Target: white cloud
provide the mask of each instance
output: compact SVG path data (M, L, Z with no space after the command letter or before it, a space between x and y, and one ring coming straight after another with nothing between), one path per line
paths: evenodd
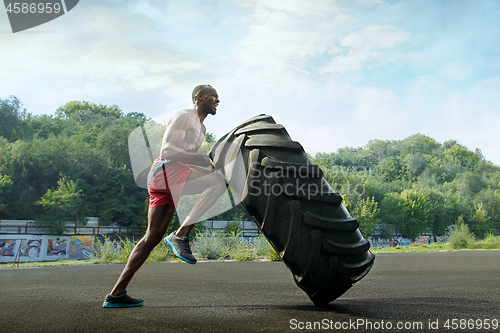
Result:
M454 6L440 4L424 5L411 2L386 2L381 0L335 1L260 0L172 2L138 0L119 2L88 0L67 14L37 29L54 33L1 34L0 90L8 95L16 94L31 113L53 113L58 106L75 99L105 104L116 104L126 111L141 111L151 117L190 105L190 92L199 83L213 84L219 91L221 102L217 116L207 118L207 128L220 136L244 120L259 113L269 113L287 128L294 139L300 141L308 152L333 151L342 146L361 146L371 139L401 139L419 131L442 141L453 138L470 147L480 147L488 159L500 160L497 151L500 106L498 98L500 85L496 40L498 36L480 16L471 22L467 4L457 15ZM478 5L473 15L478 15L485 6ZM478 74L490 78L477 82ZM441 12L451 13L443 18Z
M442 68L437 71L438 75L444 79L451 82L455 82L469 80L474 76L475 69L473 65L459 61L452 61L445 64Z
M150 5L147 1L142 0L134 6L132 10L134 12L136 12L147 16L155 20L160 21L164 19L164 15L161 11L154 7Z
M339 95L345 95L347 100L351 100L352 105L331 113L324 112L318 113L312 112L308 114L306 123L301 123L296 119L288 122L287 128L294 139L302 143L306 151L310 153L323 152L333 152L339 148L347 146L356 147L365 145L371 139L384 139L403 138L408 130L408 123L409 117L398 95L393 91L376 88L345 86ZM309 119L313 117L319 118L317 122L313 125Z
M127 108L125 100L132 97L141 101L147 94L154 93L168 102L169 87L180 81L177 79L204 66L204 62L187 57L171 46L171 41L165 38L163 31L157 30L152 15L138 15L130 12L130 7L120 6L106 7L106 3L93 6L80 5L77 11L72 11L54 22L51 27L59 32L48 34L18 34L5 36L10 46L2 55L0 89L16 95L24 102L29 112L40 113L53 113L57 107L71 100L88 100L101 103L114 104ZM133 106L141 104L149 112L155 112L143 102L132 102ZM140 2L137 7L147 10L147 2ZM36 57L32 51L36 49Z
M420 132L426 134L441 142L451 139L456 140L473 150L477 147L481 149L486 158L500 165L500 150L498 150L498 142L500 142L500 101L498 97L500 93L500 76L479 80L466 89L460 89L450 90L446 83L447 78L443 78L439 71L432 75L427 75L419 77L408 87L407 92L401 102L408 111L410 129L413 133Z
M381 0L356 0L357 4L368 6L372 6L383 5L387 5L389 4L385 1Z
M373 25L354 32L350 33L342 39L340 43L344 48L348 50L346 54L339 54L334 56L328 65L320 69L321 73L345 72L350 71L359 71L365 69L372 69L390 63L401 62L408 58L410 54L401 47L408 43L411 39L410 33L398 27L390 25Z
M334 2L326 1L312 1L306 6L301 1L271 1L256 0L246 3L254 7L254 14L241 21L247 25L248 33L245 37L238 41L235 53L236 59L239 63L245 66L256 67L260 69L271 69L275 72L293 71L301 75L307 74L301 67L304 61L322 54L334 47L340 36L336 29L352 20L350 16L342 13Z
M398 27L389 25L373 25L351 33L341 40L341 45L344 46L351 47L355 49L369 50L386 49L392 49L406 43L410 40L410 33Z

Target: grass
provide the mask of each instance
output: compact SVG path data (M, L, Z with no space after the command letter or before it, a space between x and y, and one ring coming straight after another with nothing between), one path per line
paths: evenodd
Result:
M477 241L472 244L472 248L475 249L500 249L500 236L495 236L491 233L486 236L486 238L482 241Z
M35 261L33 262L21 262L18 266L24 268L29 267L40 267L63 266L71 266L86 265L97 264L96 259L90 259L86 260L60 260L40 262ZM11 262L6 263L1 263L0 268L12 268L14 264ZM14 266L17 267L17 264Z
M456 234L450 233L449 242L447 243L435 243L420 245L421 246L412 245L407 247L403 246L380 248L373 248L370 250L374 253L395 253L418 252L452 251L455 250L500 250L500 236L494 236L493 234L489 234L484 240L475 240L472 235L466 233L462 230L458 230Z
M441 243L432 243L430 244L426 244L418 246L401 246L381 248L372 248L370 252L377 253L399 253L420 252L425 252L448 251L453 251L451 244L445 243L447 244Z

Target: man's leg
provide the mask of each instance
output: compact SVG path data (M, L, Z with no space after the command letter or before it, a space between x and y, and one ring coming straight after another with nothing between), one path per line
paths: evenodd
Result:
M201 194L183 223L179 229L165 238L165 242L173 251L175 255L185 262L192 264L196 264L196 259L192 254L189 243L189 233L204 213L208 211L225 191L227 188L225 181L221 175L200 167L192 167L190 174L183 188L182 195Z
M125 267L111 292L111 295L116 296L123 295L130 281L134 275L146 260L153 249L162 239L175 213L175 208L168 205L164 205L162 206L149 208L148 213L148 227L145 235L137 244L132 251Z
M227 188L225 180L219 173L208 170L204 168L194 166L196 167L191 167L191 172L181 194L186 195L201 194L190 212L181 226L176 232L175 235L180 238L188 236L195 224L215 203L225 192Z

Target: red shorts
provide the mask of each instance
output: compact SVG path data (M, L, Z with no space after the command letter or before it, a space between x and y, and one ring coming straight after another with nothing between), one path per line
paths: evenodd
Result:
M164 205L169 205L175 208L179 201L185 184L191 171L190 167L195 165L185 164L181 162L169 162L164 159L157 159L154 161L148 176L148 191L150 196L149 205L150 208Z

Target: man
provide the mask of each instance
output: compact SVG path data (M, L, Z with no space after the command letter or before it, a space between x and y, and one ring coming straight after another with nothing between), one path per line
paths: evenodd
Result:
M131 307L143 305L143 299L134 298L127 295L126 288L133 276L146 260L152 250L162 239L175 213L175 207L182 195L200 194L199 198L179 229L165 238L166 243L181 260L195 265L196 261L189 247L189 234L194 225L201 217L218 199L226 190L227 186L222 176L205 168L213 165L208 155L197 153L205 137L206 129L203 123L206 117L210 114L215 115L219 101L218 95L215 89L209 85L199 85L193 90L192 97L194 108L180 111L169 121L162 142L160 157L154 161L148 176L148 191L150 195L150 200L148 212L148 225L145 236L139 241L131 253L125 267L110 294L106 296L103 307Z

